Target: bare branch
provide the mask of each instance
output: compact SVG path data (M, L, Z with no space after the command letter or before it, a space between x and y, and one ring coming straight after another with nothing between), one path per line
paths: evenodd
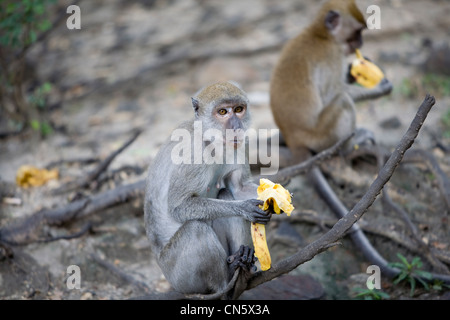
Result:
M90 173L85 177L81 179L74 182L69 183L54 191L53 190L53 194L58 194L62 193L79 188L84 188L88 186L92 182L98 178L102 172L106 170L113 160L124 150L135 141L142 131L140 130L136 130L131 138L125 142L122 146L113 152L105 159Z
M118 187L114 189L83 199L72 202L63 207L54 209L41 210L24 219L19 221L15 221L10 224L5 226L0 229L0 243L15 245L20 245L32 243L38 241L39 230L46 225L60 225L102 210L138 197L143 197L145 186L145 178L134 183Z
M346 142L354 136L354 133L351 134L337 142L336 144L327 149L326 149L319 153L298 164L293 165L282 169L278 171L276 175L271 175L270 178L273 181L284 181L295 176L308 171L314 166L319 164L334 155L343 147ZM259 183L259 179L266 176L258 176L253 179Z
M266 271L257 273L248 283L247 289L250 289L262 283L273 279L294 269L301 264L310 260L330 244L336 242L343 237L346 231L350 229L357 222L373 203L381 191L383 187L389 180L398 165L402 159L406 150L410 148L418 134L428 114L435 102L434 96L427 95L421 105L416 115L407 131L379 173L375 180L364 195L351 211L349 212L334 225L332 229L321 237L304 248L294 255L283 260L277 263L270 269Z

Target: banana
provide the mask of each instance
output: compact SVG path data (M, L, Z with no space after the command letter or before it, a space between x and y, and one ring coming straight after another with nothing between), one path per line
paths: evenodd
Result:
M17 170L16 177L16 184L21 187L25 188L44 185L48 181L52 179L58 179L59 173L57 169L49 170L36 168L36 167L28 165L23 165Z
M257 190L259 200L265 201L261 209L266 210L270 207L272 207L274 212L278 214L285 212L289 217L294 208L291 202L291 194L283 187L279 184L276 184L267 179L260 179L260 185ZM259 261L261 266L261 270L265 271L271 268L271 259L266 238L265 225L255 223L251 223L251 233L254 246L255 254Z
M251 223L251 228L252 240L254 245L255 255L260 263L261 269L263 271L270 269L271 265L271 258L266 239L265 225L257 223Z
M365 59L358 48L355 52L356 58L352 63L350 72L352 76L356 79L356 82L365 87L370 88L374 87L385 77L383 73L380 68L373 63Z

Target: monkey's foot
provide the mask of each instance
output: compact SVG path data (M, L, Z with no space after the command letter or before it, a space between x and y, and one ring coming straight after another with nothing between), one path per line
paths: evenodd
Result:
M375 137L373 132L364 128L357 128L355 132L355 136L351 140L351 150L347 150L350 152L362 146L369 146L374 145L376 144Z
M247 272L253 273L257 271L257 267L254 265L257 260L256 256L254 256L254 250L247 246L241 245L239 249L235 254L231 255L226 259L229 264L230 269L231 269L233 273L236 269L240 268Z

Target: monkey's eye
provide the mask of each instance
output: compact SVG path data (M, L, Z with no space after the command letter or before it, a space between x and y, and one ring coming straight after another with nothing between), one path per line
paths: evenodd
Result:
M243 106L239 106L235 108L234 111L235 113L239 113L243 112L244 108Z
M223 115L227 114L227 110L225 109L221 109L217 112L221 115Z

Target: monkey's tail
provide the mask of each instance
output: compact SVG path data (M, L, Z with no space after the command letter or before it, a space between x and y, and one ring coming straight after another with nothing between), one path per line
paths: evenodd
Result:
M355 223L349 231L349 235L356 246L363 254L367 260L379 267L382 274L392 279L400 273L400 270L389 266L388 263L378 252L372 245L359 226ZM345 216L349 211L340 200L330 186L319 168L316 166L309 171L309 176L313 182L317 191L321 197L338 217L339 219ZM440 280L447 284L450 284L450 275L432 273L432 278ZM429 280L422 278L421 279L428 282Z

